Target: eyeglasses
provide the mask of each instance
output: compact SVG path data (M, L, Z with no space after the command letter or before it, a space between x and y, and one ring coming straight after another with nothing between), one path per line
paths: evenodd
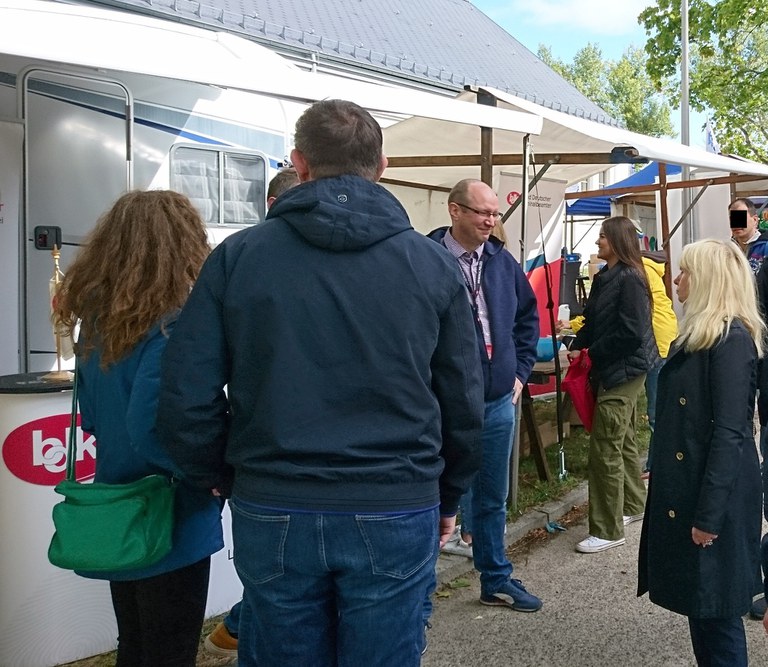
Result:
M495 221L499 221L502 217L503 214L500 212L482 211L474 208L462 203L458 202L453 202L459 206L472 212L484 218L491 218Z

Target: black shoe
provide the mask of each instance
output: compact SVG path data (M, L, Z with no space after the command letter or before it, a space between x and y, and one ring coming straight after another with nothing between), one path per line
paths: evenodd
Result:
M765 596L761 596L753 600L750 608L749 613L750 618L757 620L763 620L764 617L768 608L768 602L766 602Z

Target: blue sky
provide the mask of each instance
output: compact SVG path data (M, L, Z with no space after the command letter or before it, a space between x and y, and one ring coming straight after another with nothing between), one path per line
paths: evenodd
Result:
M656 4L647 0L470 0L474 5L535 53L541 43L551 48L553 55L567 62L571 61L575 53L589 42L598 44L605 59L618 60L628 46L632 45L643 48L646 40L645 31L637 22L637 17L644 8ZM692 113L690 120L691 144L704 147L704 135L700 128L705 121L705 116ZM674 109L672 118L676 128L680 126L680 112Z

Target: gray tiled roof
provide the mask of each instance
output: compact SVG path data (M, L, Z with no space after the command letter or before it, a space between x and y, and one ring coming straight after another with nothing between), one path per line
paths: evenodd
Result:
M372 75L385 73L418 85L458 91L466 85L486 85L501 89L551 108L604 123L616 124L615 120L546 65L536 56L467 0L90 0L79 0L85 4L107 5L233 32L247 37L293 58L306 59L315 58L320 67L331 68L362 69Z

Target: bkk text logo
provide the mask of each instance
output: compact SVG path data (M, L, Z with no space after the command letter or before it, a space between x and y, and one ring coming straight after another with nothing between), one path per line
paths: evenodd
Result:
M70 414L61 414L30 421L16 428L8 435L2 445L2 456L6 467L14 476L28 483L49 486L54 486L65 477L67 444L70 427ZM75 436L77 451L75 477L80 481L93 478L95 469L96 445L94 437L83 432L79 426L80 419L78 415L78 426Z

